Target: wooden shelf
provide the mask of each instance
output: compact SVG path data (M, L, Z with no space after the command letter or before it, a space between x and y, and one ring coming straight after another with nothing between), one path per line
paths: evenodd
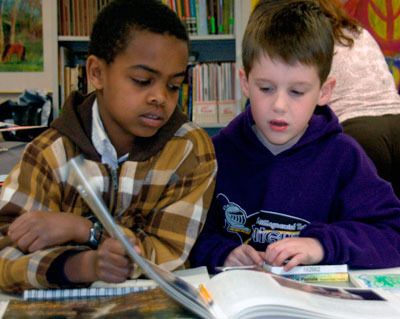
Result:
M235 40L235 36L232 34L223 34L219 35L194 35L190 36L190 40L193 41L205 41L203 40L212 41L231 40ZM88 42L90 38L89 36L67 36L59 35L58 37L58 41L61 42L76 42L74 41Z

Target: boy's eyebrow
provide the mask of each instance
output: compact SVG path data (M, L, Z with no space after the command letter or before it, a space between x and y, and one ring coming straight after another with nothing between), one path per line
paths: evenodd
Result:
M129 68L134 69L142 69L151 73L158 75L160 75L160 72L150 67L145 65L139 64L140 65L135 65ZM184 77L186 74L186 70L184 70L184 71L173 74L172 77Z
M256 78L255 81L258 84L269 83L273 83L275 82L268 79L260 78ZM303 81L297 81L290 83L293 85L310 85L309 81L305 80Z

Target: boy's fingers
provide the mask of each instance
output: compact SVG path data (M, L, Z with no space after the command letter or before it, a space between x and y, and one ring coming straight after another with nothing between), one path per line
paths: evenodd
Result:
M294 255L284 266L284 270L287 271L291 270L293 267L297 266L302 263L302 258L297 255Z
M22 250L27 252L32 243L36 241L38 239L37 236L31 233L28 233L20 238L17 243L18 247Z
M22 230L20 229L24 229L23 230L27 227L24 227L25 222L26 221L19 218L17 218L9 227L8 232L11 233L15 233Z
M260 256L259 252L254 249L250 250L249 249L248 255L250 258L251 263L249 264L254 264L259 265L263 263L264 261L264 259Z

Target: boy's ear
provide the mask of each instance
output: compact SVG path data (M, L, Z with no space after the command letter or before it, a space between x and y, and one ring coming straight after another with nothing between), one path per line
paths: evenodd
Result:
M94 87L98 90L102 89L103 87L103 74L105 65L104 61L93 55L91 55L87 58L86 63L86 68L87 78L93 86Z
M321 106L328 104L331 98L332 93L336 84L336 79L332 77L328 77L327 79L322 86L320 90L320 96L317 104Z
M239 70L239 76L241 88L243 92L244 95L248 98L249 98L249 86L247 76L244 69L242 68L240 69Z

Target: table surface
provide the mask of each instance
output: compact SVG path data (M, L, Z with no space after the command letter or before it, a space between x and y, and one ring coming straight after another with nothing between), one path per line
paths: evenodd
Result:
M0 175L5 175L9 173L14 166L20 159L22 152L24 149L27 143L23 142L5 141L1 141L0 144L0 163L1 161L0 170Z

